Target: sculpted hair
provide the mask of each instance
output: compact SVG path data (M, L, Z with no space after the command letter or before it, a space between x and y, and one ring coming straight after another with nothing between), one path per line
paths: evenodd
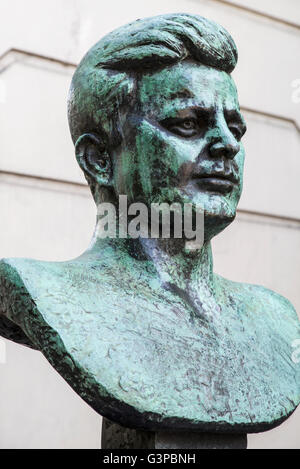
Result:
M232 38L224 28L212 21L197 15L183 14L178 13L142 19L121 27L108 34L89 50L80 63L74 74L70 88L68 104L68 115L71 134L74 144L83 133L92 132L100 136L110 146L118 145L120 141L119 122L124 111L135 102L136 81L140 73L146 73L190 58L200 63L231 73L237 62L237 48Z

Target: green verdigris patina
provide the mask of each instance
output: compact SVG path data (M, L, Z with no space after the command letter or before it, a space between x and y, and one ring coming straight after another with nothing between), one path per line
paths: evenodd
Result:
M220 26L199 16L184 14L174 14L140 20L112 32L95 45L82 60L73 77L69 101L69 122L78 162L86 177L98 208L103 203L113 203L117 208L119 195L127 195L129 204L142 201L148 208L154 203L189 203L204 210L204 244L200 250L187 250L184 238L102 238L99 215L92 244L79 258L66 262L45 262L28 259L3 259L0 264L0 331L3 336L42 351L48 360L82 398L102 415L125 426L149 430L182 430L237 433L263 431L278 425L294 411L300 400L300 364L292 360L293 342L300 337L300 324L292 305L283 297L263 287L229 281L214 273L210 243L212 238L233 221L241 192L244 155L241 139L246 129L240 110L235 86L230 74L237 62L236 47L230 35Z

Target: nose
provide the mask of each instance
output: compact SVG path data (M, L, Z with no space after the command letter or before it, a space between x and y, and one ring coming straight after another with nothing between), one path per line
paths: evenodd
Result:
M209 149L210 155L215 158L222 157L229 159L234 159L235 155L240 151L240 145L235 138L228 127L226 121L221 125L217 125L214 134L215 134L211 142Z
M217 142L213 144L212 144L210 148L210 153L213 158L223 156L228 159L234 159L235 155L239 152L240 147L239 144L226 144L222 142Z

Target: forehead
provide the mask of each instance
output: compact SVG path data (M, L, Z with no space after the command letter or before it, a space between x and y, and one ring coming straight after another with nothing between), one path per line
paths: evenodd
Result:
M151 113L156 112L160 113L169 112L174 108L185 106L206 107L206 108L221 107L228 109L239 109L236 87L233 80L230 75L225 72L201 64L185 61L150 74L146 74L141 77L139 84L139 102L144 112Z

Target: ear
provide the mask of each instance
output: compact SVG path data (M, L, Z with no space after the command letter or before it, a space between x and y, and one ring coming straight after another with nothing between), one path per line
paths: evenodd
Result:
M112 168L111 159L102 140L94 134L90 133L87 133L80 136L76 142L75 147L76 158L79 165L88 179L102 186L111 186Z

